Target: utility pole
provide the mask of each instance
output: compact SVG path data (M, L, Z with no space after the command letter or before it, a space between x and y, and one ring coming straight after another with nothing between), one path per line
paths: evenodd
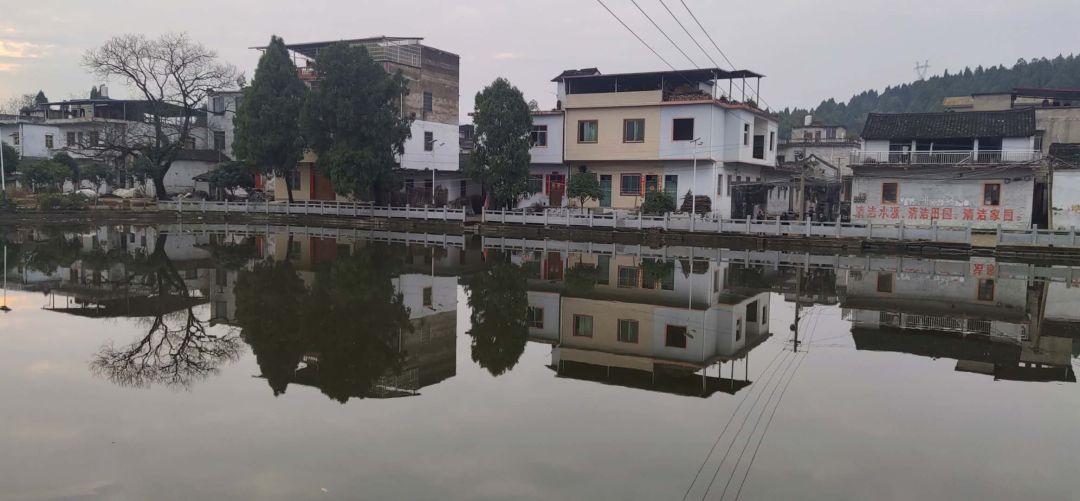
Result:
M806 209L805 196L805 172L808 165L804 162L801 167L799 177L799 189L798 193L799 203L798 221L804 221Z
M697 181L697 165L698 147L700 143L700 137L693 139L693 162L692 173L693 180L691 184L691 225L693 225L693 219L696 215L696 201L697 195L696 191Z
M12 310L7 306L6 297L7 299L7 273L8 269L7 262L7 247L5 243L3 250L3 267L2 271L3 275L3 303L0 307L0 311L7 313Z

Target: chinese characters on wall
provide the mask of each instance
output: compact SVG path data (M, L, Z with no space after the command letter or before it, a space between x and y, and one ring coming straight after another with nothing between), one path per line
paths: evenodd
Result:
M1009 222L1020 221L1017 212L1014 208L1006 207L942 207L856 204L852 209L852 219L879 219L915 221L958 221L981 222Z

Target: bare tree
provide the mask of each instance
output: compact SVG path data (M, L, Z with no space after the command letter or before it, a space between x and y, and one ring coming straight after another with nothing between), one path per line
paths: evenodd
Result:
M123 120L98 122L100 132L96 142L87 146L97 155L119 157L140 167L139 171L153 180L156 197L166 199L164 177L183 148L191 148L195 138L193 131L205 116L200 110L211 91L231 88L235 83L237 72L234 66L218 61L216 52L192 40L184 33L168 33L152 40L136 33L114 37L99 48L87 51L82 64L101 78L117 77L123 80L143 103L125 110Z
M35 102L33 94L22 94L7 98L2 102L0 102L0 113L15 115L20 114L23 109L34 107Z

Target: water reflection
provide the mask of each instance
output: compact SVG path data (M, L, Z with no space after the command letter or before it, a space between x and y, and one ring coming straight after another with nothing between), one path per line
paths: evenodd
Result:
M44 292L48 311L91 318L131 319L140 329L136 339L110 339L90 360L90 371L121 386L145 387L157 384L186 389L237 361L248 347L272 394L283 395L291 385L314 387L333 400L416 396L420 390L455 376L459 306L467 309L469 349L472 361L496 377L514 370L529 342L550 344L550 367L554 376L688 396L708 397L718 392L735 394L750 386L750 354L773 335L782 334L787 349L799 349L798 331L789 319L774 327L774 300L803 309L815 305L839 306L856 349L955 359L955 370L1020 381L1076 381L1072 366L1076 354L1080 280L1071 268L998 262L989 259L951 260L852 257L671 247L666 249L564 242L489 239L316 229L282 229L107 226L92 229L22 229L4 234L10 258L8 273L19 288ZM467 304L458 305L459 287Z

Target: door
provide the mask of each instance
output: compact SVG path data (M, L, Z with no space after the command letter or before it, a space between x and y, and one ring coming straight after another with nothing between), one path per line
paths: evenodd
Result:
M612 175L600 175L601 197L599 203L600 207L609 208L612 206Z
M669 195L672 199L677 201L678 185L678 175L665 175L663 187L665 194Z
M563 198L565 191L565 176L560 173L552 173L548 178L549 207L561 207L563 204Z
M651 191L655 191L659 189L659 177L656 175L645 175L645 194Z

